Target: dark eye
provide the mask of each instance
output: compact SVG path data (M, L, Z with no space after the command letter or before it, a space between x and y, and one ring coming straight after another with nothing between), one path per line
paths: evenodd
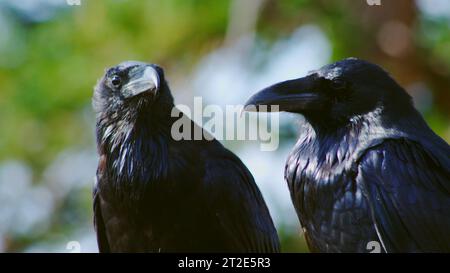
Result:
M336 90L340 90L346 88L346 82L344 80L340 79L333 79L331 82L331 87Z
M111 83L114 84L112 85L116 87L120 86L121 82L121 78L119 76L115 75L114 75L111 80Z

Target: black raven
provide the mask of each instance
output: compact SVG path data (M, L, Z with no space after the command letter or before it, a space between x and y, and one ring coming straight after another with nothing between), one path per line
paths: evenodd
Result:
M185 140L175 141L171 136L171 126L179 117L172 117L171 112L174 107L172 96L162 70L159 66L129 60L109 69L96 85L92 102L96 113L96 130L99 161L97 172L97 182L94 189L94 223L100 252L279 252L279 243L277 233L262 196L251 174L244 164L232 153L215 140ZM192 126L200 129L190 120Z
M246 104L250 111L250 105L255 105L258 112L260 105L278 105L280 111L299 113L306 118L298 141L287 160L285 171L285 178L289 187L292 199L311 251L318 252L365 252L377 243L385 252L450 252L450 146L434 133L415 109L410 96L379 66L354 58L350 58L323 67L302 78L282 82L269 87L252 96Z

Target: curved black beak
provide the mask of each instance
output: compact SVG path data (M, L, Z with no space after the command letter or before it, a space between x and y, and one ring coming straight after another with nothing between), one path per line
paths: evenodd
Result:
M144 92L152 92L154 96L159 89L160 83L160 78L158 72L155 68L150 65L138 65L130 70L128 74L129 74L129 82L122 87L122 94L126 97L133 97L140 94Z
M315 107L321 102L321 95L313 91L314 79L314 75L310 75L302 78L281 82L266 88L260 91L249 98L244 107L244 111L255 112L275 112L279 111L294 112L300 112Z

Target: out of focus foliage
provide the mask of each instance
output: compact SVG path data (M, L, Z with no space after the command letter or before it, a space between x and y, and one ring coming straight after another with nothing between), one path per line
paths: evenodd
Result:
M164 0L158 1L122 0L110 1L81 0L81 6L68 6L64 0L34 0L26 1L0 0L0 165L11 166L11 162L20 162L28 168L30 187L50 188L51 197L59 188L54 169L60 170L64 151L95 151L94 134L94 117L90 105L92 88L105 68L125 60L133 59L158 63L170 71L171 81L180 82L189 81L189 75L205 55L250 33L264 41L266 47L290 36L295 30L304 25L314 25L326 35L332 51L330 61L352 56L364 58L386 67L414 97L418 106L434 130L448 141L450 137L450 30L450 9L445 0L401 1L382 1L382 6L368 6L365 0L352 1L306 0L229 0ZM45 246L70 239L70 234L79 232L78 227L91 228L90 180L82 187L68 190L54 201L50 215L39 228L33 226L25 232L16 232L16 226L2 227L4 219L16 219L8 213L11 205L0 199L0 251L66 250ZM298 236L300 229L287 229L281 224L279 230L284 251L307 251L304 240ZM21 178L13 171L0 171L0 183ZM294 141L295 134L284 134L281 142ZM439 2L442 6L437 9L423 2ZM33 206L39 214L41 202L37 201ZM254 16L255 24L248 23L248 14ZM16 190L11 190L8 198L15 199ZM17 207L31 198L24 193L25 200L18 202ZM285 153L278 159L284 161ZM64 168L71 169L69 162ZM234 151L239 155L239 146ZM16 181L9 181L12 187Z
M228 5L227 1L208 1L179 0L175 1L83 1L81 6L63 6L54 18L41 22L31 22L23 21L17 12L4 7L2 15L8 18L14 26L8 34L14 43L9 43L7 48L1 48L0 53L6 52L0 61L0 103L1 119L0 158L4 159L13 156L23 158L38 168L43 168L52 160L57 152L68 145L85 143L93 132L87 131L79 117L81 110L88 107L93 85L106 67L127 59L150 60L167 66L171 65L186 69L201 55L219 43L225 32L227 23Z

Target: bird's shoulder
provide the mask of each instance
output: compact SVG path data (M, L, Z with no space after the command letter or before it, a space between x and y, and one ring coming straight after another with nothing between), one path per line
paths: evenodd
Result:
M389 187L395 187L410 184L431 189L439 189L450 195L450 167L447 161L441 159L431 150L427 148L419 142L405 138L399 138L397 139L386 139L374 146L367 149L357 161L359 170L364 173L368 172L374 175L378 174L378 177L384 177L383 185Z
M205 179L207 180L210 178L216 178L220 177L221 180L226 183L232 183L243 184L247 184L253 187L254 181L253 177L250 172L238 156L223 146L220 142L214 140L207 143L205 148L202 152L201 157L205 159L205 172L206 170Z
M358 162L358 173L356 181L362 188L371 208L372 216L387 251L434 251L449 250L450 240L448 233L450 225L450 167L431 150L419 142L404 138L398 139L387 139L366 151Z
M212 146L204 152L209 157L205 162L205 174L203 180L207 195L208 210L215 214L222 227L227 231L242 251L263 252L279 252L279 243L275 227L270 216L269 211L251 173L240 159L233 153L218 143L210 143Z

